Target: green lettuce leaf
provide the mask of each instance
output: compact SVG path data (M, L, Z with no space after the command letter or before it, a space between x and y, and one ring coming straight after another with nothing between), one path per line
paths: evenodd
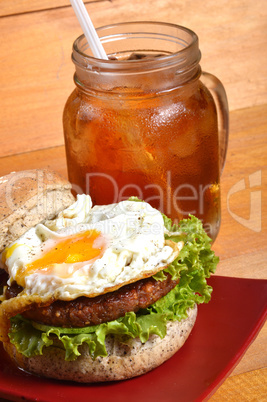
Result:
M79 346L85 343L88 345L90 354L94 360L98 356L106 356L107 354L105 343L106 336L112 334L126 341L131 338L139 337L143 343L147 341L151 334L155 334L163 338L166 334L166 323L167 317L163 314L156 314L154 313L148 314L147 319L143 316L137 316L134 312L129 312L123 317L113 321L95 326L95 330L93 333L88 326L88 333L84 333L84 327L79 335L77 327L73 333L68 329L41 325L42 329L37 329L38 324L25 319L22 316L18 315L10 319L11 323L11 330L9 334L10 341L15 345L18 351L27 357L43 354L43 348L53 345L59 348L59 340L61 343L60 347L65 350L65 360L74 360L80 355Z
M89 352L93 359L99 356L107 356L105 340L108 335L113 334L125 343L128 339L138 337L144 344L153 333L163 338L166 334L166 326L168 321L181 320L187 317L187 310L197 304L206 303L211 299L212 288L208 285L206 280L215 270L219 260L211 249L211 241L205 232L200 221L191 215L189 219L182 220L178 225L173 225L170 219L163 215L164 223L168 232L165 237L176 242L183 241L184 246L176 260L171 263L165 270L154 275L155 280L164 280L167 272L175 279L179 279L178 285L162 298L148 308L140 310L135 314L134 312L126 313L125 316L113 321L99 325L80 328L62 328L43 325L24 319L20 314L10 319L11 325L9 336L10 340L22 354L28 357L42 354L44 349L52 345L65 350L65 360L75 360L80 354L79 347L84 343L88 344Z

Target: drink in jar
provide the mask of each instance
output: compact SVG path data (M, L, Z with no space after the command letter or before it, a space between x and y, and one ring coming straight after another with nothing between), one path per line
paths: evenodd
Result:
M70 96L65 107L63 119L69 179L73 185L75 191L90 193L94 204L106 204L116 202L136 196L148 202L176 221L191 214L195 215L201 219L208 234L214 239L218 233L220 222L220 179L221 165L216 104L211 93L200 78L199 53L196 35L184 28L163 24L175 37L179 38L179 47L181 40L181 28L185 39L190 43L175 52L170 46L164 49L153 41L153 50L151 39L142 44L146 50L149 43L152 49L145 56L133 56L132 49L128 51L116 48L117 43L113 43L114 49L106 49L113 60L107 61L99 61L90 56L84 56L84 38L79 38L74 46L73 56L76 66L75 82L77 87ZM141 27L137 24L131 24L131 35L135 26L137 38L139 31L144 32L144 22ZM158 28L157 23L151 23L147 28L147 36L151 36L151 30ZM111 32L105 29L102 35L110 38ZM120 32L127 27L119 24ZM183 62L179 53L183 53ZM88 58L91 64L88 70ZM121 48L123 40L119 40Z

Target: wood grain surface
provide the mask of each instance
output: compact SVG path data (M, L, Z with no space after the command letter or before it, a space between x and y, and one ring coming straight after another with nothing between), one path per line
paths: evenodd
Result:
M145 20L158 20L187 26L198 34L202 53L202 68L220 78L227 91L230 109L230 139L226 165L221 179L222 199L222 225L214 247L221 260L216 274L220 275L267 279L267 111L267 72L266 67L267 29L267 9L265 1L237 0L200 1L164 0L101 0L85 2L95 26L124 21ZM0 119L0 176L15 170L49 167L67 176L62 126L62 114L65 102L74 87L73 80L74 67L70 59L73 40L80 34L81 30L68 0L22 1L16 0L0 1L0 17L1 49L0 66L1 70L0 83L1 96ZM267 357L267 324L260 333L231 375L212 397L210 401L267 401L266 377ZM257 202L257 208L251 208L251 202Z
M3 39L0 44L1 57L0 62L1 74L0 79L1 97L0 120L1 155L8 155L61 145L63 141L61 117L65 102L74 87L72 79L74 68L70 59L72 44L75 38L82 33L72 8L66 7L8 16L0 18L0 30ZM112 0L86 4L92 19L96 26L123 21L144 20L158 20L175 23L189 27L198 34L202 53L202 68L218 77L224 84L228 94L230 111L266 103L267 84L266 68L267 26L266 28L267 10L263 0L254 1L248 0L235 0L231 2L220 0L216 2L209 0L205 2L200 1L140 0ZM35 2L25 1L29 6ZM8 141L11 136L13 141Z
M64 7L70 7L70 0L29 0L0 0L0 16L8 16L17 14L28 13ZM83 3L87 4L91 2L102 1L107 1L105 0L87 0Z

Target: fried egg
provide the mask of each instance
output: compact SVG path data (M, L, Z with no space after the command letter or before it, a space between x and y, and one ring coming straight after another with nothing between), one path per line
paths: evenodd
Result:
M92 207L91 197L87 195L78 195L77 200L74 204L60 213L56 218L37 225L29 230L15 242L5 249L1 256L2 264L10 275L9 284L15 281L24 288L23 294L30 295L38 295L45 298L49 297L64 300L71 300L83 295L88 297L92 297L115 290L127 284L152 275L161 270L176 258L183 245L182 243L165 242L163 217L160 212L153 208L147 202L124 201L114 204Z

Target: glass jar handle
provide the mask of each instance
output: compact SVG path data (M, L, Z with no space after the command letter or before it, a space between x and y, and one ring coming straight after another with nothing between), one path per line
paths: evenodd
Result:
M214 99L217 111L218 120L219 146L219 155L221 174L222 174L225 163L226 156L228 144L229 130L229 114L228 103L226 93L224 88L222 84L218 78L211 74L206 72L202 72L201 79L203 83L210 91Z

